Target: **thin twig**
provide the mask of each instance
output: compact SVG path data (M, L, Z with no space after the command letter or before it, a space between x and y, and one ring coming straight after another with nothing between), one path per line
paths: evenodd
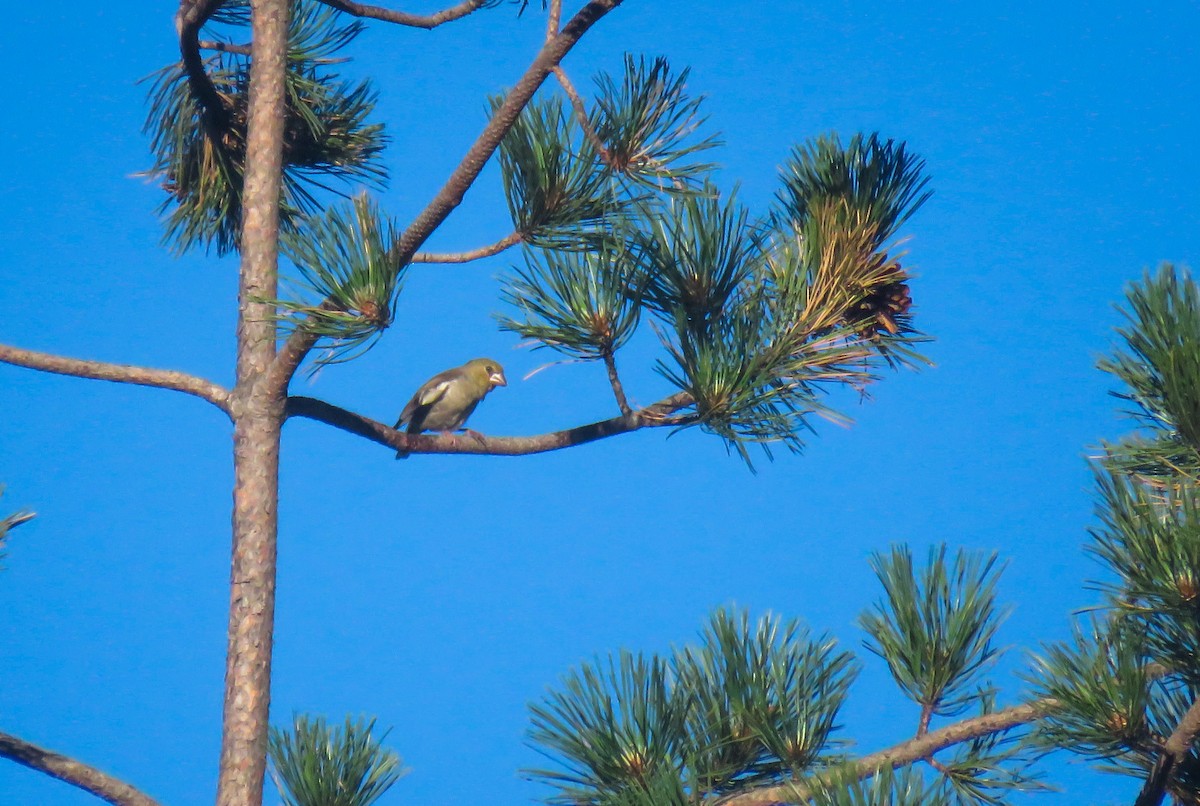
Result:
M550 0L549 4L547 24L546 38L547 42L558 34L560 25L562 0Z
M600 137L591 124L584 101L561 66L555 66L554 75L570 100L580 126L602 162L609 167L613 167L610 153Z
M0 756L79 788L116 806L159 806L158 802L135 788L95 768L66 756L45 749L12 735L0 732Z
M605 351L603 358L609 380L611 385L619 408L623 415L629 416L632 412L627 400L623 387L618 375L614 356L611 351Z
M467 16L485 5L487 0L465 0L450 8L428 15L421 15L353 2L353 0L320 0L326 5L357 17L374 19L407 26L430 30L442 24Z
M62 375L168 389L196 396L214 405L226 413L230 414L230 392L226 388L204 379L181 372L71 358L0 344L0 362Z
M590 0L567 24L558 35L546 42L524 74L507 94L479 136L439 191L390 249L389 256L395 265L402 266L410 262L417 251L460 203L523 110L554 68L589 29L605 15L621 4L622 0ZM288 382L319 338L304 328L297 328L281 349L262 382L274 385Z
M1136 800L1134 806L1160 806L1176 767L1186 759L1197 735L1200 731L1200 699L1197 699L1183 716L1175 729L1165 742L1161 753Z
M928 758L940 750L977 738L1005 731L1034 721L1055 704L1053 700L1046 699L1011 707L977 717L967 719L836 767L829 773L813 776L814 783L837 777L839 781L850 768L858 780L868 779L884 769L895 769ZM777 804L802 803L811 797L814 787L803 780L753 789L719 798L712 802L721 806L773 806Z
M929 726L933 713L933 706L929 704L922 704L920 716L916 734L918 738L927 734Z
M420 434L413 435L318 399L298 396L288 397L287 416L316 420L368 439L393 450L414 454L462 454L508 456L536 454L579 445L648 427L661 426L668 415L691 404L691 398L685 393L678 393L649 407L617 417L565 430L526 437L500 437L477 434L466 435Z
M523 241L520 233L514 232L492 244L469 251L456 253L441 253L419 252L413 255L411 263L434 263L439 264L464 263L498 254Z
M203 50L209 50L249 56L252 51L251 45L247 44L237 44L211 40L198 40L198 47Z

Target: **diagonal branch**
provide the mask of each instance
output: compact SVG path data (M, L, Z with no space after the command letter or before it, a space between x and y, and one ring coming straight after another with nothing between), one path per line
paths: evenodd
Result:
M621 4L622 0L590 0L555 37L549 38L524 74L507 94L475 142L468 150L443 187L404 232L389 252L396 267L410 263L418 249L460 203L522 111L553 69L589 29L606 14ZM304 328L298 328L280 350L270 369L261 381L276 389L284 389L319 337Z
M464 263L498 254L517 244L521 243L523 239L520 233L514 232L492 244L469 251L454 253L441 253L419 252L414 254L411 260L412 263L433 263L437 264Z
M226 413L230 414L230 392L222 386L198 377L177 371L156 369L71 358L4 345L0 345L0 362L47 372L77 377L168 389L196 396L214 405Z
M565 71L561 66L554 66L554 75L570 101L582 130L603 164L612 167L613 161L610 152L594 128L588 115L585 103Z
M353 2L353 0L319 0L326 5L357 17L374 19L429 30L445 23L467 16L487 4L488 0L465 0L450 8L428 15L421 15Z
M392 251L392 256L398 265L406 264L419 247L461 202L465 194L545 79L593 24L620 4L623 0L590 0L563 28L559 34L548 40L525 73L507 94L478 138L440 191L404 232Z
M1163 745L1163 750L1135 802L1134 806L1160 806L1168 788L1176 767L1185 760L1200 730L1200 699L1196 699Z
M287 417L302 417L319 421L365 438L394 450L416 454L462 454L508 456L536 454L579 445L648 427L677 424L669 415L691 404L692 400L686 393L677 393L651 406L617 417L565 430L526 437L498 437L482 435L434 434L410 435L379 422L318 399L299 396L288 397Z
M836 767L830 773L814 776L815 781L843 775L850 768L858 780L866 779L887 768L896 769L931 757L936 752L963 742L1005 731L1034 721L1055 704L1053 700L1045 699L1015 706L961 721ZM813 788L802 780L748 790L716 799L713 803L723 806L776 806L780 804L803 803L812 797Z
M47 750L14 736L0 732L0 756L84 790L116 806L159 806L158 802L131 786L93 767L60 754Z

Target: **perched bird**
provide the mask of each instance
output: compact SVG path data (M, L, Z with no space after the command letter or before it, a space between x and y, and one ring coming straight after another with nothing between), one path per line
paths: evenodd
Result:
M402 411L395 428L407 425L407 434L418 434L425 431L450 432L462 428L477 406L494 387L507 385L502 366L493 359L477 358L461 366L444 371L431 378L420 387ZM405 458L408 454L404 451L398 451L397 458Z

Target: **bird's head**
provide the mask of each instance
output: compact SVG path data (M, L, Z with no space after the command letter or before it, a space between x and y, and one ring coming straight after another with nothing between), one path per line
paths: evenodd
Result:
M488 358L477 358L467 363L466 370L482 379L486 378L488 389L508 385L503 369L499 362Z

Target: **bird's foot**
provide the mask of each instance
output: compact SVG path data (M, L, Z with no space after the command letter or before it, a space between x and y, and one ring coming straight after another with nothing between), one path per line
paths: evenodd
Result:
M471 429L467 428L463 430L464 435L468 436L481 445L486 442L486 437L481 433Z

